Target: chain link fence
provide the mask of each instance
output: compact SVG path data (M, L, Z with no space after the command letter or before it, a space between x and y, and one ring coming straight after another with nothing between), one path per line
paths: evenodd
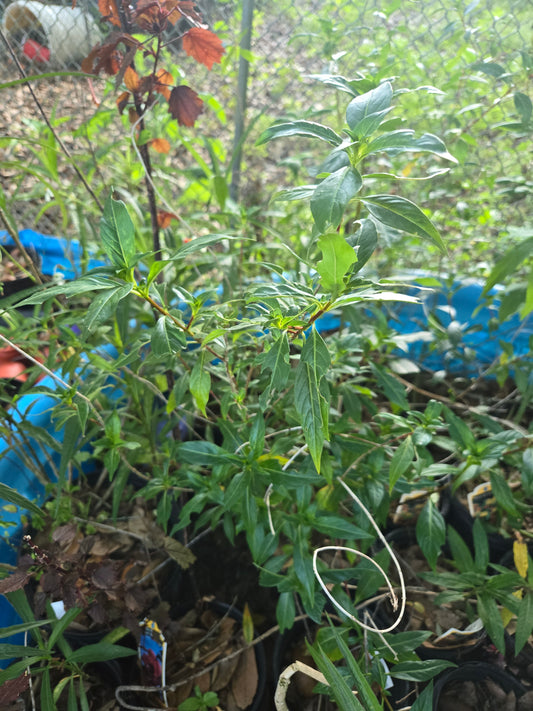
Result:
M376 80L395 77L394 88L437 87L438 92L431 89L403 94L399 100L412 128L441 135L462 165L442 191L433 187L427 198L448 222L458 210L468 217L468 203L473 191L500 195L502 220L512 216L515 225L527 221L533 187L530 170L531 118L519 97L528 97L533 71L530 6L522 0L430 0L406 2L391 0L205 0L198 4L209 24L231 48L251 37L251 52L233 53L234 63L231 78L215 71L209 79L211 92L216 96L218 87L226 86L227 143L239 146L239 139L248 124L253 127L234 165L242 160L241 181L236 169L233 184L234 195L248 202L266 199L289 171L308 170L314 157L306 158L304 141L296 164L285 155L286 145L271 144L266 155L252 146L255 135L275 118L302 118L343 124L343 106L332 90L316 79L316 75L339 74L349 78L372 75ZM64 6L39 3L34 0L3 1L3 32L28 73L78 67L81 57L102 33L96 0L78 0L75 11L68 2ZM41 86L41 98L50 90L54 111L79 114L89 101L87 89L75 81L64 108L58 106L65 93L60 79ZM3 45L2 80L17 79L17 67ZM39 230L51 229L26 200L27 215L18 215L30 227L37 219ZM16 118L35 110L26 99L7 101L16 107ZM477 200L472 220L483 226L482 198ZM3 119L0 132L10 133L9 119ZM1 166L3 183L10 178L9 169ZM65 12L76 13L76 19L65 20ZM16 87L20 99L26 87ZM514 123L514 129L500 125Z

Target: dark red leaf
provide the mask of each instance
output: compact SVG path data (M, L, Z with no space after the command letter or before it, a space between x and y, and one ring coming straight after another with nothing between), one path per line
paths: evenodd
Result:
M211 31L204 28L196 27L191 27L185 34L182 41L184 51L198 62L203 64L210 70L214 63L219 63L225 50L219 37Z
M104 565L97 568L91 577L92 582L97 588L104 589L111 589L118 583L118 577L114 566L110 564Z
M166 29L167 25L168 12L161 3L154 0L138 0L134 19L139 28L148 34L155 35L160 33Z
M203 102L195 91L185 85L181 85L172 89L169 100L169 113L177 120L179 125L193 127L198 116L204 111Z
M122 114L124 110L128 103L130 97L130 93L128 92L122 92L116 101L118 109L119 109L119 113Z
M117 48L118 40L98 46L92 49L90 53L82 62L81 70L87 73L98 75L101 72L111 75L116 75L120 68L123 56Z
M25 672L19 677L4 682L0 688L0 708L4 709L7 705L12 703L25 691L29 688L29 675Z

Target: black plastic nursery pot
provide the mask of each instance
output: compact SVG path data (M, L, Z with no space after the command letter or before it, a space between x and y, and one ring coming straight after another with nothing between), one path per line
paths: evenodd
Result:
M186 698L194 694L196 685L204 692L213 691L219 694L224 708L228 693L232 695L230 707L238 711L261 711L266 687L267 669L265 653L262 643L246 644L243 637L243 614L235 607L213 599L200 599L192 610L179 602L195 599L178 564L169 558L165 567L140 561L140 548L134 548L131 554L131 562L115 571L121 580L133 570L137 579L140 570L144 569L142 577L158 576L155 585L158 595L135 612L120 608L121 617L107 615L106 621L93 628L90 616L86 612L65 630L63 637L74 650L101 642L105 635L120 626L128 626L131 632L116 643L134 650L133 656L88 664L86 670L88 682L87 691L92 709L102 708L114 699L118 688L123 702L141 706L154 706L154 693L159 700L160 685L153 683L146 671L146 664L142 663L142 630L146 621L160 631L166 641L166 685L175 684L184 695L174 700L169 692L169 708L175 708ZM135 595L134 586L127 585L119 590L115 585L119 583L109 562L113 560L113 533L106 533L93 542L94 533L80 540L79 547L89 550L89 563L80 564L80 573L99 588L95 612L104 612L103 607L117 605L114 598L129 598L131 604ZM46 600L68 597L76 596L80 581L75 574L71 580L58 582L56 574L46 567L38 582L32 580L26 586L26 595L37 617L44 615ZM67 553L63 557L52 545L47 553L40 547L36 555L57 555L55 560L50 559L52 566L67 568ZM56 529L55 535L66 547L71 559L71 565L76 566L76 554L69 549L68 530ZM138 692L139 685L154 687L154 691ZM212 646L212 638L222 651L218 654ZM90 587L81 589L82 594L96 590ZM109 554L101 548L109 544ZM104 560L99 564L95 561L102 556ZM106 599L106 590L112 598ZM140 591L140 601L145 602Z
M515 711L518 707L511 695L517 700L525 694L526 689L516 678L496 665L483 662L467 662L462 664L457 668L444 672L435 683L433 698L433 711L455 711L459 709L463 711Z
M439 659L458 663L462 660L481 659L485 657L485 649L489 642L486 632L480 625L464 625L461 630L451 630L447 633L435 634L414 650L422 660ZM421 594L420 598L414 592L408 596L408 602L403 620L398 627L398 631L409 629L429 629L426 625L420 623L420 617L425 615L426 609L431 610L431 596L425 596ZM408 549L418 550L418 545L415 528L410 526L392 528L386 535L387 542L406 556ZM391 609L389 601L385 599L372 606L372 610L381 627L389 627L397 618ZM439 620L439 625L444 630L457 627L454 621L455 615L452 608L450 614L452 620L447 627L444 614L440 607L435 607L437 614L443 618ZM418 560L415 556L414 562L410 557L407 562L413 571ZM424 560L421 554L420 559Z
M306 648L305 640L316 632L317 625L309 621L298 620L292 627L276 638L273 652L272 663L274 681L276 682L283 670L297 660L314 667L314 663ZM315 709L314 705L310 706L314 700L317 708L322 711L337 710L337 705L314 693L317 682L310 678L298 672L292 678L286 697L288 707L290 711L300 711L304 708L309 709ZM385 708L398 711L408 705L412 690L410 683L404 680L389 677L391 686L383 696L386 700ZM376 690L379 696L380 691Z

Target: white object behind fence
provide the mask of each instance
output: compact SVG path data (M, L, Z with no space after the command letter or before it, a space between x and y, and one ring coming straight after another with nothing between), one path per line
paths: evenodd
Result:
M50 52L50 62L55 65L66 65L79 61L88 55L92 47L101 40L101 33L93 18L82 9L56 5L46 5L36 0L16 0L6 8L2 22L3 30L8 38L17 41L24 35L37 32L46 39L46 45Z

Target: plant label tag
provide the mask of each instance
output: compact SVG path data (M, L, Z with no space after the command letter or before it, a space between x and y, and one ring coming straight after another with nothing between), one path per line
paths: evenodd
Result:
M490 482L485 482L475 487L467 496L468 506L469 511L472 518L489 518L494 511L495 500Z
M141 635L138 648L138 652L144 683L158 687L165 687L166 683L166 665L167 643L157 623L147 618L140 623L141 631ZM167 705L167 697L166 692L162 689L161 696L166 707Z
M405 525L416 521L427 501L430 495L429 491L425 489L421 489L406 493L401 496L397 507L392 517L393 525Z

